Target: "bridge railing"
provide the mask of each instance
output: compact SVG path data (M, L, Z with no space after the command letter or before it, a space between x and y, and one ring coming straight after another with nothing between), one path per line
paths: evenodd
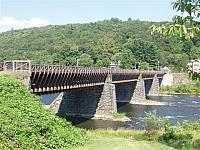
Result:
M31 71L34 72L41 72L58 73L66 72L77 73L87 73L85 72L92 73L104 73L108 74L112 72L111 71L109 68L102 68L86 67L74 67L68 66L52 65L41 65L37 64L36 66L35 64L31 66Z
M144 71L129 69L111 68L104 68L86 67L73 67L69 66L53 65L47 65L33 64L35 65L31 65L31 72L40 72L57 73L67 72L74 73L95 73L112 74L140 74L140 73L148 75L157 74L162 74L165 72L157 71Z
M6 71L31 71L31 61L16 60L12 61L5 61L3 64L3 70Z
M38 73L42 72L49 73L63 73L82 74L112 74L114 80L118 80L122 78L121 75L125 75L127 76L123 79L126 80L133 78L133 76L138 76L141 74L146 78L152 78L152 76L156 74L159 76L157 77L162 77L164 73L165 72L157 71L145 71L129 69L111 68L105 68L85 67L74 67L70 66L52 65L47 65L35 64L31 64L31 61L23 60L16 60L12 61L6 61L2 63L0 63L0 71L4 71L2 70L9 71L26 71Z

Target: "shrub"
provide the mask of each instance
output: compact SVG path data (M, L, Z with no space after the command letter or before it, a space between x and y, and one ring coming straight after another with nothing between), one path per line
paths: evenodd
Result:
M172 126L169 120L163 119L158 118L155 111L152 112L146 113L145 125L146 133L146 134L150 140L157 140L160 142L179 149L187 149L194 150L199 149L200 145L200 124L199 122L193 123L186 121L183 123L176 126Z
M168 122L170 121L166 121L165 123L164 121L164 132L158 137L159 141L166 144L179 149L188 149L192 150L193 149L195 150L197 147L197 150L200 146L200 124L198 123L191 123L187 121L186 121L182 124L177 125L179 126L173 126Z
M193 136L191 144L195 147L198 148L200 147L200 134L197 134Z
M146 113L146 117L144 121L144 125L145 127L146 133L149 137L151 140L155 140L156 139L158 135L157 130L158 132L158 128L159 130L161 126L161 119L157 117L156 112L157 111L154 111L150 112L144 112Z
M192 137L192 135L190 134L185 134L179 133L179 134L175 132L177 131L175 127L171 125L169 121L167 120L165 120L164 123L164 133L159 137L159 141L163 142L161 143L166 143L168 145L172 146L176 148L180 148L187 147L190 145L190 141Z
M0 149L43 149L64 148L68 148L73 146L82 145L87 141L87 137L85 131L81 129L73 127L71 124L64 119L60 118L50 111L44 108L38 97L28 92L22 85L19 81L17 81L12 77L6 75L0 75Z

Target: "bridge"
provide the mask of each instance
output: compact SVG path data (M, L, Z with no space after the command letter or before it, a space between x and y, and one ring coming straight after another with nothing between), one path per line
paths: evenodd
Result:
M114 68L103 68L81 67L75 67L52 65L41 65L33 64L29 61L15 61L6 61L0 64L0 71L13 71L28 72L30 75L30 82L29 84L31 92L39 95L58 92L61 93L59 97L53 101L50 107L53 111L58 112L64 115L73 116L77 116L92 117L111 116L117 112L117 102L128 102L133 103L136 101L142 101L146 99L147 95L158 95L161 82L165 72L157 71L144 71L124 69Z

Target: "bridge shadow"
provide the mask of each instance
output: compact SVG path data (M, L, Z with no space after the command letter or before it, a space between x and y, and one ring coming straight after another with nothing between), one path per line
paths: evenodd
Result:
M45 92L37 94L40 98L41 102L47 107L49 108L54 112L55 112L57 117L63 118L67 120L73 124L73 125L77 125L78 124L86 121L92 118L92 116L82 117L78 114L74 115L76 116L71 116L67 114L67 110L71 110L73 108L75 109L75 107L79 107L80 101L79 103L79 99L77 99L73 102L77 102L77 106L69 106L67 102L65 101L69 101L66 99L66 95L69 95L69 91L55 92L57 91L53 91L49 92ZM61 93L64 92L64 94ZM65 93L68 92L68 94ZM72 108L71 108L69 107L73 107ZM71 90L70 92L72 92ZM81 96L80 94L79 96ZM75 111L74 113L76 113Z
M134 91L136 87L137 82L135 81L131 82L123 83L119 83L115 84L116 94L116 99L117 103L123 103L121 104L125 103L129 103L131 101Z
M71 89L64 92L62 99L60 102L58 110L58 116L66 118L74 122L79 123L83 121L90 119L95 116L100 100L102 94L103 88L103 86L95 86L93 87L87 87L75 89Z
M87 121L91 119L91 117L87 117L86 119L86 117L74 116L65 116L62 114L58 112L56 115L57 116L61 118L63 118L70 122L71 122L72 125L77 125Z
M153 79L148 79L150 80L144 80L145 88L145 94L147 98L149 93L149 92L151 88L153 81Z

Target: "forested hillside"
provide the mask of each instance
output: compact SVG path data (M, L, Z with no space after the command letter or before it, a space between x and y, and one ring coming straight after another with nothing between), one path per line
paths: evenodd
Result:
M171 39L167 38L161 38L157 35L151 36L149 28L152 24L158 24L158 23L127 19L127 21L122 21L113 17L111 20L98 21L94 23L80 24L56 25L51 25L40 28L32 28L20 30L14 30L6 32L0 34L0 61L18 59L29 59L33 61L33 63L50 64L62 64L74 66L77 63L82 66L90 66L107 67L112 61L116 63L120 61L120 66L123 68L131 68L136 64L140 64L140 67L146 69L157 68L158 66L171 66L171 68L178 70L182 70L186 65L190 59L199 58L200 56L200 38L194 38L192 42L182 41L176 38Z

